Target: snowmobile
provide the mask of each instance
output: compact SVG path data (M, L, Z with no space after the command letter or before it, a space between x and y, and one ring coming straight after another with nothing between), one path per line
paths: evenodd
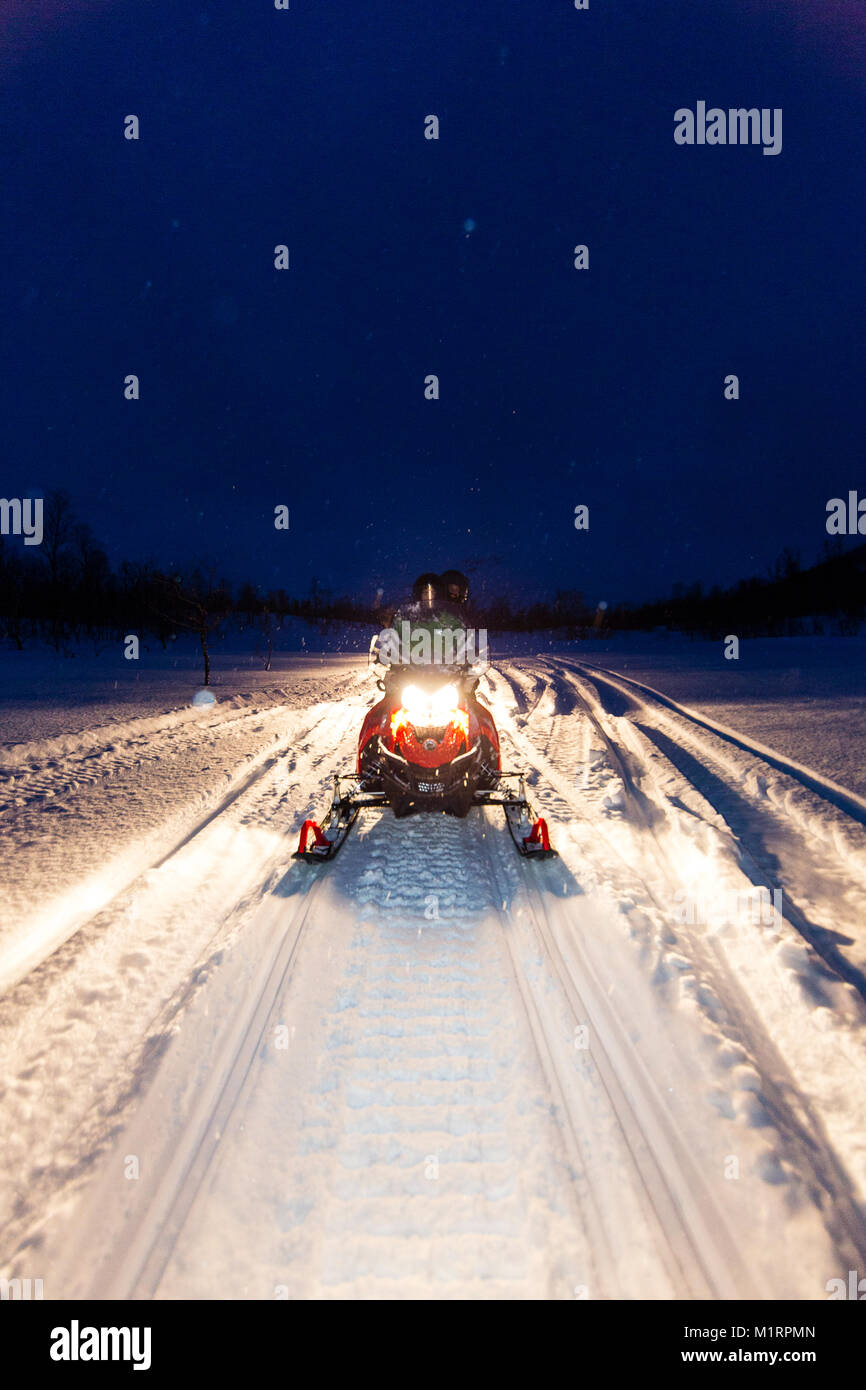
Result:
M478 661L467 656L467 612L469 580L457 570L438 575L427 571L414 582L411 602L394 613L390 627L371 642L371 660L388 668L384 679L378 681L384 696L367 713L360 732L355 773L335 775L331 805L324 826L311 819L304 821L296 857L316 862L334 857L363 808L390 806L397 817L424 810L464 817L474 805L501 805L516 849L525 857L546 858L553 856L546 821L532 811L521 774L502 772L498 734L491 713L476 695L480 669ZM456 646L464 656L445 660L435 652Z
M498 734L490 710L477 697L478 674L469 666L455 670L402 664L391 668L379 683L384 695L368 712L360 730L355 773L335 775L332 801L324 826L311 819L304 821L295 857L311 861L329 860L339 851L362 809L390 806L398 818L416 812L430 811L464 817L474 805L501 806L516 849L526 858L553 857L546 820L536 815L528 799L522 774L502 772Z

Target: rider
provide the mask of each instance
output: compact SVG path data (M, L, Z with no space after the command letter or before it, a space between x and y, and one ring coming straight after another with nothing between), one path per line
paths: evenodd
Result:
M464 575L454 569L439 575L427 571L418 577L413 585L411 602L399 606L392 619L392 627L401 639L403 660L408 664L464 664L474 656L474 647L467 656L467 615L466 610L469 582ZM458 653L453 663L447 662L447 653ZM428 641L416 641L416 634L426 634ZM410 651L406 650L407 635ZM466 660L460 660L461 653Z

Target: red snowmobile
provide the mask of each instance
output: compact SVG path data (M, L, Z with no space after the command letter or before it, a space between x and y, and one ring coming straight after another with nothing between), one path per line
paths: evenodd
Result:
M454 671L405 665L391 668L380 684L384 697L370 709L361 728L355 773L335 776L332 802L324 827L313 820L304 821L296 856L309 861L331 859L342 845L362 808L391 806L398 817L417 811L431 811L464 817L474 805L501 805L516 847L525 857L546 858L553 856L546 821L536 815L527 799L522 775L502 772L498 734L490 711L475 695L479 677L470 668Z

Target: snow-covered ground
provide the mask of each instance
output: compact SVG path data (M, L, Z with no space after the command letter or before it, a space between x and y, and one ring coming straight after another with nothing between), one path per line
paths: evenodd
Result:
M0 755L0 1275L42 1279L46 1296L244 1298L826 1298L826 1284L866 1261L866 824L862 643L813 639L798 648L744 643L739 665L704 643L567 644L501 659L481 683L502 734L505 764L526 769L532 798L549 820L559 859L524 864L492 809L462 821L367 812L336 861L315 867L291 859L300 820L323 809L332 772L350 765L360 717L377 693L362 655L279 655L268 673L252 657L216 659L213 705L196 705L193 657L143 663L136 677L116 658L5 656Z
M608 642L575 644L572 653L656 688L672 698L746 734L794 760L801 761L855 791L866 796L866 637L812 637L742 640L737 660L724 658L725 642L687 641L672 635L650 638L634 635Z

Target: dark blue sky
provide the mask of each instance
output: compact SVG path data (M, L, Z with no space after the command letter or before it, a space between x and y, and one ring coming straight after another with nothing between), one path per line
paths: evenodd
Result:
M397 591L423 568L465 567L487 591L540 596L574 586L594 600L653 597L678 580L724 584L767 568L787 544L812 561L823 546L826 499L865 485L863 360L866 5L814 0L595 0L581 13L567 0L476 0L416 7L401 0L294 0L287 14L263 0L201 4L35 1L29 10L15 0L0 28L2 187L0 243L2 495L26 497L62 484L115 560L212 561L222 574L305 592L313 575L338 592ZM686 148L673 143L675 109L708 105L784 108L784 151L773 158L752 147ZM142 401L122 400L126 373L141 375ZM742 400L723 400L725 373L740 374ZM571 268L575 243L590 245L589 273ZM275 243L290 245L291 270L273 270ZM590 505L590 532L573 529L575 504ZM140 142L122 138L127 113L141 117ZM291 509L289 533L272 529L278 502ZM423 380L438 373L442 399L424 401ZM422 138L428 112L441 119L439 142Z

